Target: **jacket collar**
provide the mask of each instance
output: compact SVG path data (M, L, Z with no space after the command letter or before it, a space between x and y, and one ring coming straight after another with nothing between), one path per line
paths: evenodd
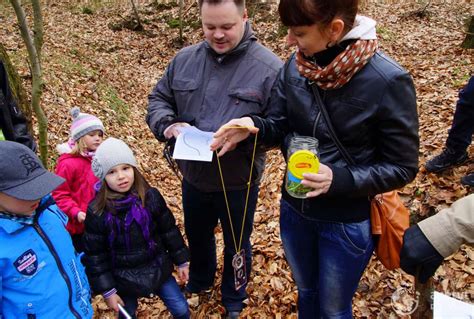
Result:
M42 199L38 207L34 213L29 217L25 217L13 215L6 214L4 213L0 214L0 228L4 231L9 234L13 233L21 229L38 221L40 216L47 207L49 207L52 201L52 196L48 195Z

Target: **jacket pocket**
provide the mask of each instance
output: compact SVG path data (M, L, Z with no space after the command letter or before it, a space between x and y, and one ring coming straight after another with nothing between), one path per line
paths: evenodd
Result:
M240 108L242 111L242 115L253 114L258 114L262 112L262 107L264 99L263 93L259 90L254 88L234 88L229 90L229 96L233 105Z
M194 90L198 88L198 82L193 79L174 79L171 84L171 88L176 91L190 91Z

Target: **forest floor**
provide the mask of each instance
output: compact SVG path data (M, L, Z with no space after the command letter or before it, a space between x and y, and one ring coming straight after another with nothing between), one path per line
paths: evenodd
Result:
M163 146L155 139L144 121L148 95L179 48L177 23L178 9L174 5L160 6L141 4L139 8L145 31L138 32L125 29L114 31L130 14L128 1L119 6L113 3L101 4L97 1L81 4L77 1L58 0L44 5L44 33L43 64L45 85L42 104L49 119L49 137L51 170L57 157L55 146L67 140L70 122L69 108L80 105L82 111L95 114L103 120L108 135L124 139L135 152L141 168L152 185L161 190L183 230L180 183L168 166L162 155ZM423 166L428 159L442 150L451 123L458 92L474 72L474 51L459 48L463 38L463 19L474 13L473 4L445 1L441 4L430 4L422 14L413 13L424 6L420 4L379 3L362 6L362 13L378 21L377 29L381 48L410 72L416 85L420 125L420 171L415 181L402 190L402 196L413 215L413 220L421 219L431 215L472 191L462 186L459 181L462 176L474 170L474 146L469 149L471 161L439 175L427 174ZM279 217L280 186L285 166L279 150L269 152L266 169L261 188L252 237L254 260L248 291L248 306L241 315L247 318L296 318L297 291L280 242ZM411 308L410 297L414 295L414 279L400 270L388 271L374 258L367 268L354 299L354 316L358 318L396 318ZM465 301L474 302L474 249L463 245L459 252L446 259L434 276L433 285L436 290ZM286 47L284 30L279 23L275 4L254 6L249 9L255 31L260 41L285 60L294 49ZM16 18L7 0L0 0L0 42L4 45L29 90L30 74L25 46L20 38ZM220 318L225 310L220 304L220 275L216 275L215 288L208 300L195 296L189 300L195 318ZM193 44L202 40L198 11L195 4L186 8L184 33L186 44ZM169 314L158 298L140 300L139 318L168 318ZM100 297L95 297L96 318L113 318ZM216 228L219 264L218 274L222 271L222 230Z

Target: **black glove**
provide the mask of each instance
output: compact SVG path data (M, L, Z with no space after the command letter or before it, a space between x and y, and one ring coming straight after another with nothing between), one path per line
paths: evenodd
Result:
M433 275L444 259L428 240L421 230L417 225L413 225L405 231L404 235L403 246L402 246L400 259L401 267L407 273L415 276L418 275L418 280L422 283L424 283Z

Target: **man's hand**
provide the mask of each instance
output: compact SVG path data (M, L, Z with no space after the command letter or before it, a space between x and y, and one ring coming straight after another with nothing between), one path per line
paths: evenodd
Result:
M422 283L424 283L433 275L444 259L432 245L417 225L413 225L405 231L403 239L403 244L400 257L401 268L410 275L418 276L418 280Z
M251 134L255 134L258 132L258 128L255 127L253 120L249 117L242 117L244 118L234 119L221 126L218 131L214 134L214 138L210 146L212 152L220 148L220 150L217 155L219 157L223 155L227 152L235 149L238 143L243 140L247 138Z
M311 173L303 173L303 179L301 183L302 185L315 189L307 193L305 197L315 197L327 193L332 183L333 177L333 173L331 168L321 163L319 167L319 170L317 174Z
M119 311L118 304L124 306L124 303L118 294L115 293L107 298L105 298L105 301L108 307L118 314Z
M76 217L79 223L83 223L85 221L86 217L86 213L85 213L81 211L77 214L77 216Z
M181 128L191 126L187 123L183 122L177 122L179 123L175 123L167 127L164 132L164 135L166 139L169 139L173 137L177 138L180 133L180 130Z

